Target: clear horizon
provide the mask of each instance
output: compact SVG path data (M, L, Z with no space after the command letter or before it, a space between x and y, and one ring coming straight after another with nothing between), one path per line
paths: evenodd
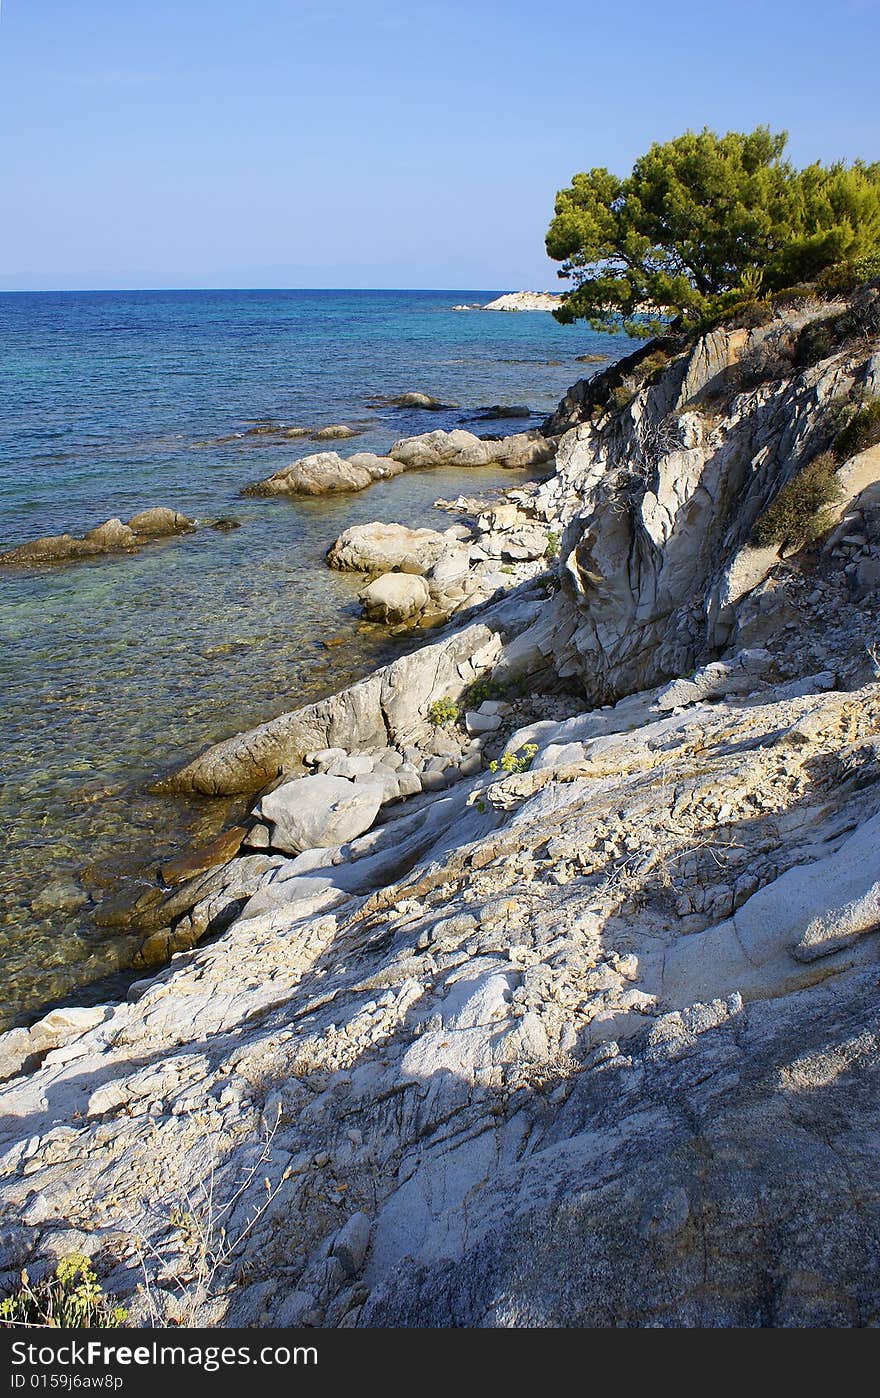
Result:
M536 23L534 7L521 0L501 6L488 0L385 0L370 9L355 0L256 0L247 10L234 0L123 6L109 0L45 0L38 6L7 0L0 11L0 119L7 137L4 166L7 213L0 238L0 289L13 291L298 289L357 290L564 289L542 247L556 192L578 171L602 164L623 175L654 140L667 140L688 128L749 129L761 123L790 132L789 156L795 163L880 158L880 115L870 103L880 51L880 0L843 0L833 11L817 0L746 0L735 10L674 0L662 8L632 0L624 34L609 26L607 7L592 0L559 0L550 23Z

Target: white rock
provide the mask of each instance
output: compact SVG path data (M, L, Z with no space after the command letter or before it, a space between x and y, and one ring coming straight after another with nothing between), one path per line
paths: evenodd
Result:
M393 624L407 621L418 615L428 603L430 596L428 584L422 576L404 573L387 573L377 579L361 592L360 597L364 612L369 619Z
M466 713L465 720L468 733L472 736L485 733L495 732L501 727L502 719L500 715L471 710Z
M342 778L321 774L297 779L283 784L261 799L258 809L260 816L273 824L273 847L290 853L319 848L327 848L347 843L371 827L381 804L381 793L378 787L352 783Z

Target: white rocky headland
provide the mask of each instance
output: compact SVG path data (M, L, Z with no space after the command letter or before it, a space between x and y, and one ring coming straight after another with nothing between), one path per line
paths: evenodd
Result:
M520 291L505 294L484 305L481 309L493 311L551 311L558 307L563 299L561 294L542 292Z

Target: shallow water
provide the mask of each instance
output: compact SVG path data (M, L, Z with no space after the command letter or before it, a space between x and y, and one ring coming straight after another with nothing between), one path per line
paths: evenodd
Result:
M621 353L626 343L558 326L548 315L457 313L448 309L458 301L488 300L490 293L113 293L0 296L0 362L6 405L0 430L0 543L4 547L44 533L82 531L114 513L125 518L149 504L171 505L194 517L234 515L243 527L231 533L204 532L147 547L138 555L0 574L0 684L2 691L0 822L5 845L0 883L0 971L6 991L0 1025L14 1023L76 990L76 999L101 998L117 983L104 979L128 965L134 943L119 931L94 927L94 904L118 891L120 880L150 880L157 860L220 827L230 808L218 802L190 805L150 795L150 782L214 740L340 687L401 648L376 628L358 630L358 578L334 573L322 561L327 546L349 524L378 518L445 527L449 520L432 509L435 498L516 483L519 473L462 470L409 473L357 495L299 502L239 498L240 487L320 445L231 436L262 417L298 424L367 423L365 434L329 448L385 450L396 437L455 424L489 403L528 403L540 418L583 371L573 356L589 352ZM370 398L415 388L462 405L455 411L429 414L367 408ZM525 423L466 423L476 430L518 431ZM325 650L321 640L342 634L346 645Z

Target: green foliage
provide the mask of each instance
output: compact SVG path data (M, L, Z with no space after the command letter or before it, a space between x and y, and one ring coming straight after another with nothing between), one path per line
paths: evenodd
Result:
M833 449L836 459L842 462L861 451L880 443L880 397L854 410L835 440Z
M427 717L434 726L444 726L457 722L460 716L460 709L458 704L450 698L445 698L434 701L428 708Z
M468 709L476 709L486 701L503 699L509 688L508 683L501 681L497 681L488 677L484 677L474 682L467 691L464 707Z
M113 1298L104 1295L89 1259L84 1256L73 1254L59 1261L54 1275L32 1285L26 1271L21 1273L21 1287L16 1293L0 1302L0 1326L35 1325L62 1328L119 1328L127 1317L126 1309L113 1305Z
M500 760L493 760L489 765L489 770L494 773L501 771L507 774L522 772L528 770L538 750L538 744L528 743L514 753L506 753Z
M835 517L830 507L841 495L835 472L835 460L832 453L826 452L813 460L784 486L763 516L757 521L753 532L755 542L762 547L772 545L799 546L811 542L832 526Z
M561 532L552 530L548 532L544 555L548 559L554 559L559 556L561 544Z
M563 264L560 274L575 283L554 315L564 323L586 318L597 329L647 336L656 333L662 317L680 316L689 329L776 290L810 280L826 268L845 260L855 265L880 254L880 164L814 164L799 172L782 157L788 137L760 126L750 133L689 132L665 144L654 144L623 180L601 167L574 176L570 187L559 192L546 241L548 255Z

